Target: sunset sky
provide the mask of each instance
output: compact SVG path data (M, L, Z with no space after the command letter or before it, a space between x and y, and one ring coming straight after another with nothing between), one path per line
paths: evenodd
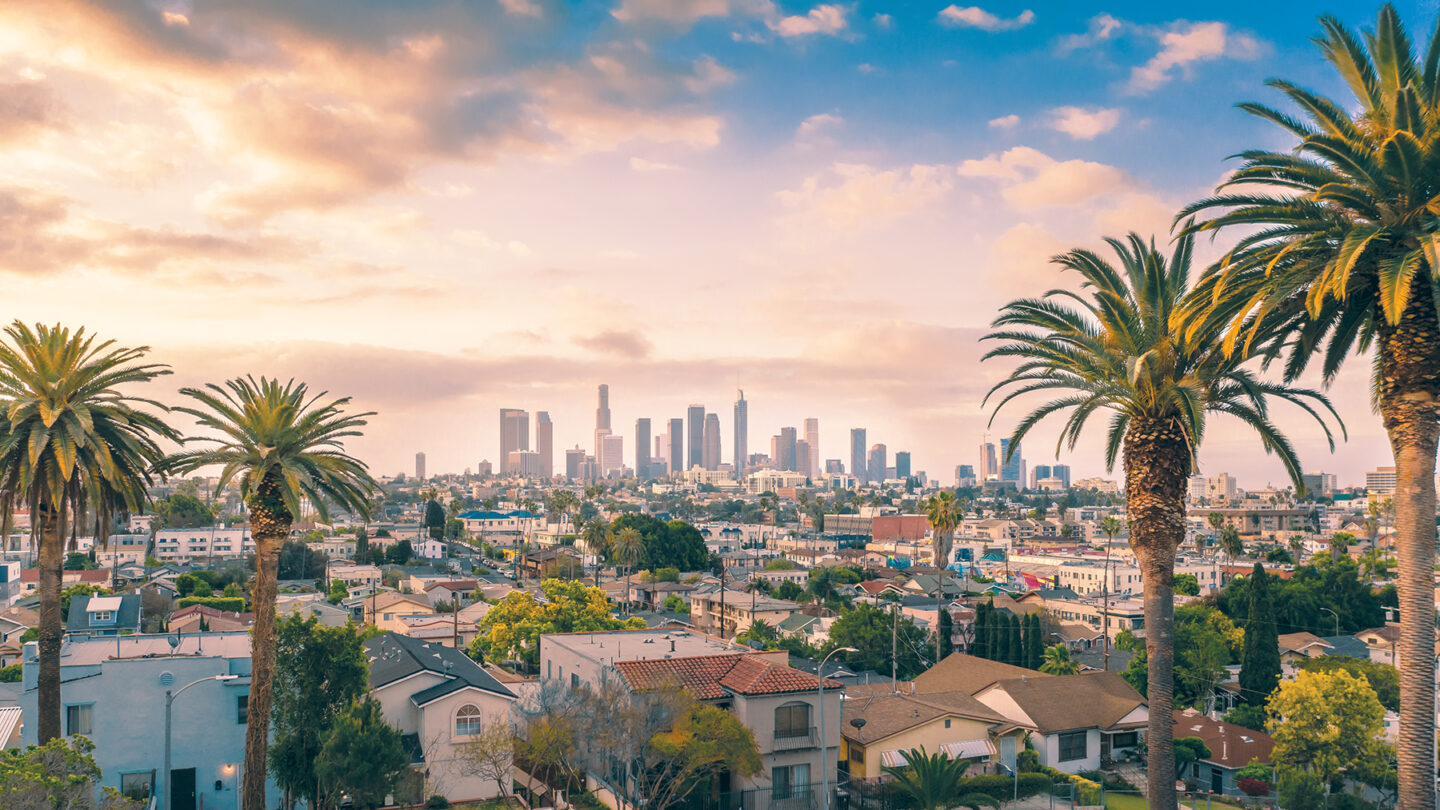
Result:
M1066 283L1048 256L1134 229L1167 241L1174 210L1215 187L1239 149L1288 146L1276 130L1232 109L1239 100L1276 100L1262 80L1277 75L1337 96L1342 91L1308 40L1323 9L1359 26L1373 21L1375 2L1275 3L805 3L764 0L478 0L474 2L363 0L157 2L0 3L0 261L7 318L83 325L127 344L147 344L176 371L160 391L244 373L297 376L381 413L352 449L380 473L411 472L415 451L426 450L432 473L497 461L499 407L551 411L557 448L591 446L596 384L606 382L629 465L635 417L677 418L692 401L720 414L727 463L735 387L750 399L750 448L763 451L778 428L820 418L823 457L848 459L848 429L857 426L947 483L957 463L973 464L987 417L980 399L1006 368L980 362L979 337L1004 301ZM1290 418L1306 468L1335 472L1349 485L1390 455L1368 399L1364 360L1352 363L1333 393L1351 433L1332 458L1312 427ZM1232 471L1245 485L1284 484L1283 469L1232 423L1215 422L1202 456L1205 472ZM1077 477L1101 474L1100 421L1070 462ZM1397 4L1417 40L1435 24L1435 0ZM1031 464L1052 459L1055 430L1041 430L1025 452ZM1022 414L1017 408L996 421L995 440Z

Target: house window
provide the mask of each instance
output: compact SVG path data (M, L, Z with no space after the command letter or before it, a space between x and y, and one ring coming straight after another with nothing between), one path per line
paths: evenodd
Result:
M794 798L800 796L809 786L809 764L798 764L790 766L780 766L772 768L772 801Z
M92 614L92 622L95 623L107 622L111 621L113 615L111 611L94 611Z
M1115 734L1111 736L1111 748L1134 748L1138 743L1138 732L1133 731L1125 733Z
M810 707L808 703L799 702L783 705L775 709L775 738L787 738L808 736L810 732Z
M946 718L944 722L944 726L947 730L951 728L951 718Z
M482 731L483 717L479 709L475 705L467 704L460 707L456 715L455 736L472 736L477 735Z
M120 794L133 801L146 802L150 797L154 780L154 770L127 773L121 773Z
M237 723L243 725L248 724L248 694L245 694L236 696L237 718Z
M1083 731L1062 733L1058 735L1058 762L1067 762L1087 758L1087 732Z
M851 742L847 742L848 752L848 761L856 764L863 765L866 751L864 747Z
M79 705L71 705L66 707L66 735L93 735L93 704L81 704Z

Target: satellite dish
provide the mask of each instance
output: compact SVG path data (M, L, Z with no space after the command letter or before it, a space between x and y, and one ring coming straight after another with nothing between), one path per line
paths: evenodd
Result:
M166 640L172 650L176 649L180 643L180 639L178 633L172 636L168 636Z
M851 725L855 727L857 730L862 728L866 723L866 719L862 717L857 717L850 720Z

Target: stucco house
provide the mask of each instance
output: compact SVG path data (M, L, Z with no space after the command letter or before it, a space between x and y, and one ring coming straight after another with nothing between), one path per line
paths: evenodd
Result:
M1106 761L1137 748L1148 720L1148 710L1144 699L1116 672L1095 672L1074 675L1033 678L1027 676L999 681L975 694L975 698L1012 721L1031 730L1031 739L1043 764L1068 773L1074 773L1101 768Z
M1013 760L1017 750L1023 749L1025 729L964 692L943 692L926 694L892 693L887 683L866 691L853 690L844 704L842 768L854 780L876 780L883 776L883 766L905 766L904 752L923 747L927 753L941 753L956 759L975 759L985 764L1001 759Z

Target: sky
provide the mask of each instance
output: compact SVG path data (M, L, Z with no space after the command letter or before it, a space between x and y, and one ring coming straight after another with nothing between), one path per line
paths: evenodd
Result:
M82 326L127 345L146 345L175 371L148 393L172 402L176 388L246 374L297 377L378 414L350 449L382 474L413 471L414 452L425 451L432 474L498 461L498 409L549 410L560 468L566 446L592 447L596 384L609 383L615 429L630 439L637 416L661 423L699 402L720 415L726 462L735 389L747 392L751 451L765 451L780 428L820 418L822 458L848 458L848 429L858 426L943 482L1014 426L1019 407L990 420L982 398L1008 369L980 360L985 329L1004 302L1068 283L1050 256L1133 230L1166 243L1175 210L1215 188L1242 149L1288 147L1279 131L1234 109L1240 100L1276 101L1269 76L1340 95L1311 42L1318 8L1311 3L819 3L770 0L450 0L261 0L0 3L0 258L6 319ZM1357 360L1331 390L1350 435L1332 454L1317 428L1281 413L1306 466L1354 483L1390 457ZM1285 483L1283 468L1237 425L1216 420L1201 451L1202 472L1230 471L1250 486ZM1100 422L1062 458L1078 477L1103 474ZM1418 39L1435 25L1435 0L1396 4ZM1374 23L1375 3L1328 2L1322 7L1354 26ZM1052 461L1057 425L1037 430L1024 453L1031 464ZM1224 241L1203 245L1201 259L1214 259Z

